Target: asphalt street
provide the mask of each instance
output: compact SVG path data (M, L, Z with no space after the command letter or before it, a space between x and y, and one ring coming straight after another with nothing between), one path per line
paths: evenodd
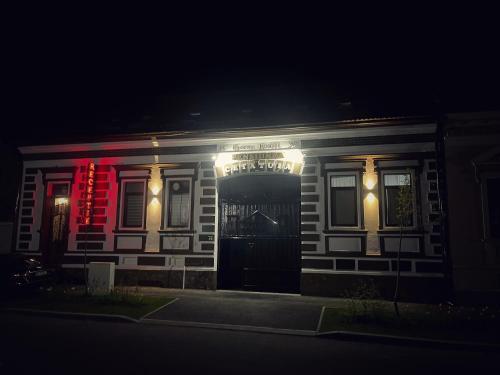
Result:
M239 296L232 298L223 295L218 297L207 298L190 296L191 297L182 297L160 310L148 316L149 319L157 319L175 321L210 323L286 329L313 331L317 329L321 313L322 306L295 301L293 302L283 301L276 298L253 298L249 295Z
M268 374L302 374L319 373L352 374L379 371L401 374L436 373L440 371L463 373L469 371L500 370L498 353L434 349L331 340L319 338L196 328L173 327L158 325L107 322L22 315L2 313L0 317L0 374L80 374L112 373L127 374L213 374Z

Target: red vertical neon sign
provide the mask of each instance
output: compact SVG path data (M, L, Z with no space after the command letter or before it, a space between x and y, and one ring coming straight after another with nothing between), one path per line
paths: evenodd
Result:
M92 211L93 205L94 186L95 170L95 164L91 160L87 167L87 174L85 191L84 214L84 224L88 225L91 224Z

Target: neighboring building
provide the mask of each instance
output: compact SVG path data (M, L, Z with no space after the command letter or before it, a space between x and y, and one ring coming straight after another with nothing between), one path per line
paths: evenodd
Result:
M445 285L441 234L436 145L437 124L434 119L421 117L376 119L219 131L169 132L122 136L85 142L69 142L62 144L22 146L23 174L15 250L40 257L46 264L61 265L68 275L81 276L85 248L88 261L110 261L116 264L117 284L139 282L173 287L275 291L319 295L339 295L362 279L373 279L384 296L393 294L399 233L395 204L400 184L411 183L415 213L403 231L402 296L408 299L434 299L442 296Z
M486 301L498 299L500 295L500 112L485 112L483 113L461 113L449 114L445 123L445 150L449 213L448 217L450 249L453 272L454 288L458 298Z

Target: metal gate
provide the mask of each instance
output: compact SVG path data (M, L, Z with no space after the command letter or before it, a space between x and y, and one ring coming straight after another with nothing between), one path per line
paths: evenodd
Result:
M219 185L220 219L220 239L218 271L218 288L227 289L284 292L298 292L300 288L300 187L299 178L292 176L240 176L224 181Z

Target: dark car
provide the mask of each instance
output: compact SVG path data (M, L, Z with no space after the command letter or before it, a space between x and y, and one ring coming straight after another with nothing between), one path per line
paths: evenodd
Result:
M39 262L31 257L17 254L0 255L0 290L8 290L12 291L19 290L29 290L41 287L46 287L52 285L54 278L54 270L46 268Z

